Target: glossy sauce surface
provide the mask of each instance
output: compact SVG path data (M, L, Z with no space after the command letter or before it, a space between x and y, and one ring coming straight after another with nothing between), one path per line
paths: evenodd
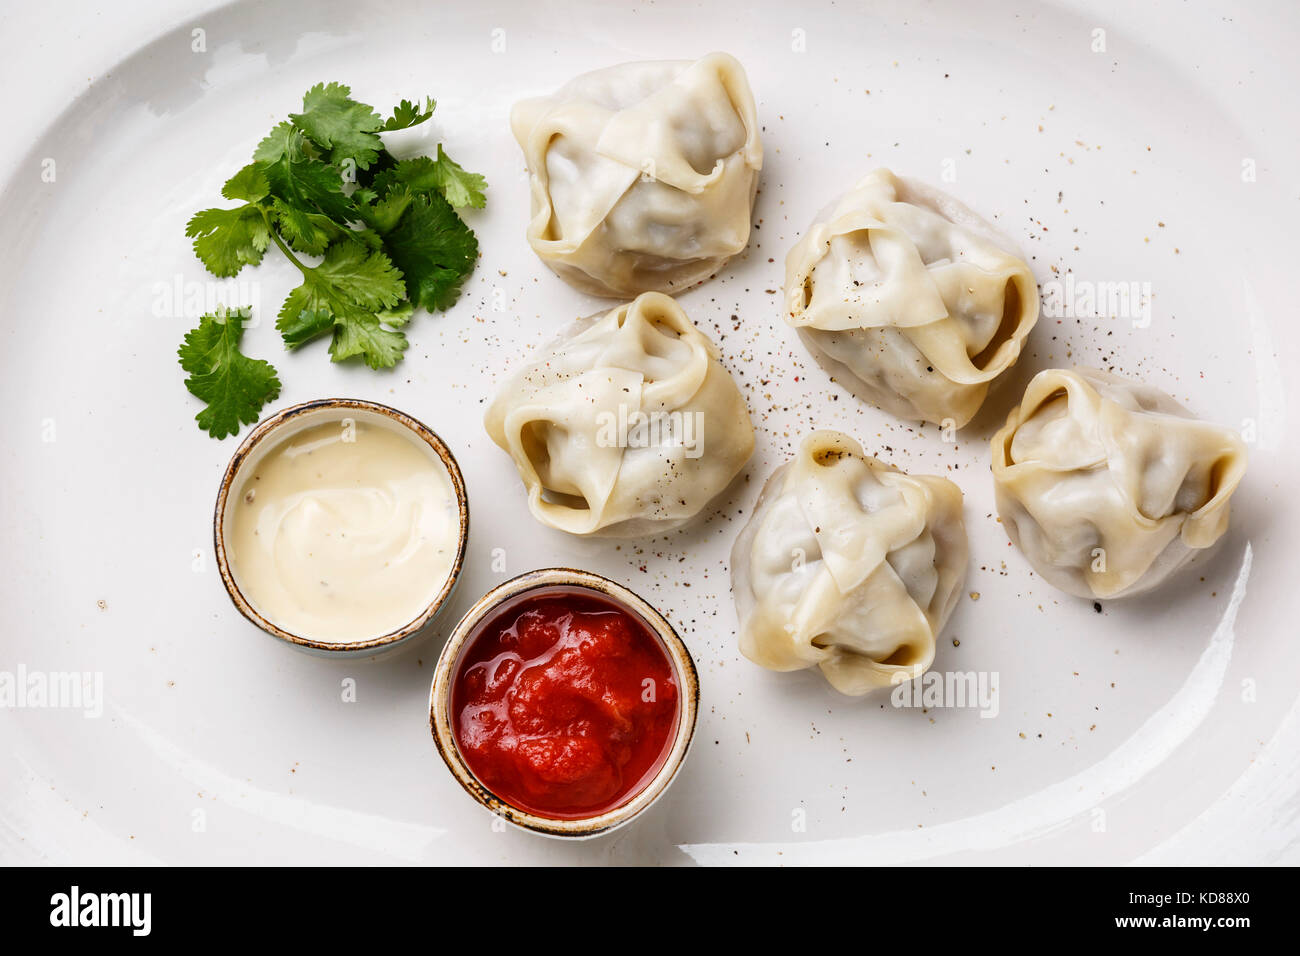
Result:
M642 620L608 599L582 589L543 588L509 602L478 626L462 655L452 689L452 717L459 749L470 769L491 791L511 805L543 816L571 819L594 816L620 806L646 786L662 765L676 728L679 692L670 662L657 636Z

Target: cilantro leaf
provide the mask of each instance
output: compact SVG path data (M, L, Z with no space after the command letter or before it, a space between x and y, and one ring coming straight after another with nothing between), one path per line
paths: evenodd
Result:
M341 238L348 232L326 216L308 211L275 198L271 202L279 232L294 250L311 255L322 255L332 241Z
M336 362L359 354L371 368L392 367L407 347L405 336L381 325L381 316L394 326L406 321L399 308L406 293L402 277L384 253L369 251L362 244L344 241L330 245L320 266L304 269L304 282L290 293L280 311L276 324L287 348L295 348L331 330L335 334L329 351Z
M487 202L484 191L487 187L486 178L480 174L470 173L447 156L440 143L437 148L436 174L439 178L439 186L444 196L453 207L460 208L464 207L483 208Z
M264 163L262 167L270 187L270 193L287 205L319 212L341 224L346 224L356 213L351 199L342 192L343 181L338 171L320 160L310 159L293 160L287 153L274 162Z
M396 328L406 325L414 314L415 306L410 300L405 300L392 308L382 310L376 313L376 317L386 325Z
M301 308L295 315L287 299L277 319L276 326L280 332L286 348L292 350L332 330L335 322L334 313L328 308ZM319 304L323 297L313 291L302 294L298 304Z
M439 193L454 207L484 208L486 201L484 191L487 186L485 178L478 174L469 173L448 157L439 143L436 159L424 156L398 162L391 170L386 171L376 178L375 187L381 192L402 183L417 193Z
M383 198L363 210L364 219L379 233L387 233L395 227L412 202L414 197L410 189L403 184L389 190Z
M254 153L254 162L265 163L274 163L284 159L291 161L300 161L311 157L303 133L288 122L280 122L259 144Z
M253 203L259 202L269 194L270 188L263 168L257 162L244 167L226 182L221 191L224 198L231 200L242 200Z
M344 296L364 309L371 312L395 306L406 296L402 274L396 270L387 255L381 252L369 252L357 243L339 243L329 248L323 262L312 271L325 279Z
M375 133L384 126L384 119L369 106L352 99L350 87L337 83L315 85L304 96L302 113L289 115L291 122L311 140L330 151L330 161L337 166L348 160L353 161L358 168L365 169L378 158L383 143Z
M355 199L359 203L368 202L379 196L380 192L375 188L377 179L397 165L397 160L386 148L380 151L378 159L366 169L358 171L356 175L357 191L369 195L369 199Z
M218 439L237 433L241 425L257 422L262 407L279 395L281 386L274 368L267 361L250 359L239 351L244 322L251 317L251 309L228 310L223 308L201 317L198 326L187 333L178 351L180 365L189 375L185 382L187 389L207 405L196 416L199 427Z
M348 238L374 251L385 251L381 235L373 229L368 227L350 231L346 234Z
M407 295L413 303L432 312L450 308L459 297L461 284L473 269L478 251L477 239L447 201L438 193L416 195L396 226L383 234L385 248L405 278Z
M374 369L393 367L409 345L403 331L418 307L437 312L454 304L478 257L478 242L455 208L485 206L486 180L458 166L439 145L435 156L399 161L384 148L379 132L407 129L430 120L436 101L402 100L387 119L352 97L349 86L321 82L304 94L302 111L275 126L256 146L252 162L236 172L222 187L222 197L242 205L201 210L185 226L196 255L213 274L227 278L260 261L272 243L303 275L302 283L287 296L275 321L285 346L291 350L330 333L330 355L335 362L357 357ZM209 404L198 416L199 425L217 438L237 432L241 422L254 422L261 406L279 394L279 383L270 365L244 357L237 348L248 313L220 311L203 317L179 351L190 391ZM316 266L301 261L298 255L322 257Z
M246 265L256 265L261 261L270 239L269 229L259 207L247 204L236 208L211 208L195 213L186 226L186 236L192 238L194 252L210 272L220 277L234 277Z
M400 360L408 345L408 341L403 333L384 327L376 315L358 314L346 317L345 321L336 324L334 337L329 350L333 361L340 361L360 355L371 369L391 368Z
M423 111L417 104L403 99L394 110L393 114L381 127L382 131L392 131L409 128L420 124L428 120L436 108L436 101L430 97L426 97Z

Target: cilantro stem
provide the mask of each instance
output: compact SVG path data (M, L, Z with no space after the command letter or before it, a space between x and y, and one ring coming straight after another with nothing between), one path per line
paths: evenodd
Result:
M294 254L279 235L265 207L259 205L258 208L267 226L269 234L275 243L285 256L306 276L312 270L303 264Z

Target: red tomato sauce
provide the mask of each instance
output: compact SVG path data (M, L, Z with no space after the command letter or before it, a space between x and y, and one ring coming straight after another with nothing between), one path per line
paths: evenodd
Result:
M570 819L595 816L619 806L646 786L663 764L677 725L678 691L669 659L657 636L641 618L609 600L582 589L556 587L526 593L482 622L466 644L452 689L452 711L459 750L472 772L496 795L517 808L548 817Z

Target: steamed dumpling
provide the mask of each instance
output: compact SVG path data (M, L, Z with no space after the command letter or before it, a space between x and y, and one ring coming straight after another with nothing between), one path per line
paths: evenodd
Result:
M728 54L714 53L696 61L633 62L578 76L552 95L519 102L511 112L511 126L525 156L531 183L531 220L526 231L529 244L549 267L578 290L600 296L629 297L648 291L678 293L706 278L747 245L762 156L753 97L742 66Z
M579 320L505 383L486 413L485 427L495 443L510 454L528 491L530 510L543 524L578 535L634 536L672 530L693 518L738 475L753 451L754 435L743 396L720 360L716 346L696 328L673 298L648 292L608 313Z
M1175 400L1155 388L1092 369L1042 371L1032 379L1021 402L992 440L992 462L998 511L1008 534L1041 577L1068 593L1092 599L1123 597L1153 588L1221 537L1229 523L1229 500L1246 471L1245 444L1232 429L1196 420Z
M740 650L751 660L771 670L787 671L819 666L834 689L853 696L920 676L932 665L937 638L957 602L968 562L968 545L962 517L962 494L955 484L941 477L908 475L866 454L856 440L835 431L816 431L803 440L795 458L775 471L764 487L753 515L735 542L731 557L733 589L740 619Z
M789 254L786 264L786 319L817 358L846 388L900 417L960 427L968 423L982 405L992 381L1014 364L1038 316L1039 300L1035 278L1012 244L973 212L939 190L879 168L863 179L811 228Z

